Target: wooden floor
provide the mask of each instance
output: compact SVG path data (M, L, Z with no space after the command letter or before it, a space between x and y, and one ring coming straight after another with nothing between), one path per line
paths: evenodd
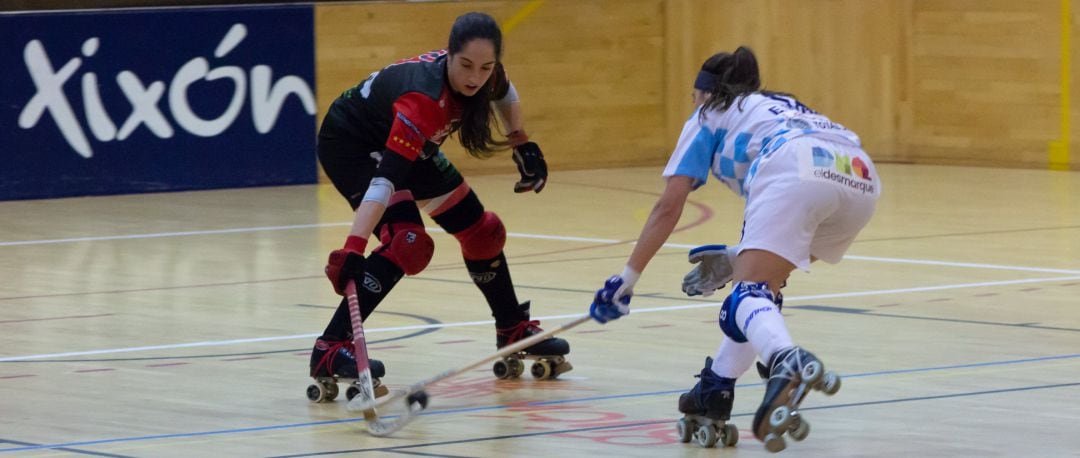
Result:
M636 290L631 316L605 326L590 322L566 333L575 369L556 381L496 381L486 367L434 387L429 412L392 438L372 438L341 401L314 405L306 399L308 352L338 301L321 272L328 252L342 244L351 214L330 187L304 186L10 202L0 204L0 456L200 457L205 456L432 456L459 457L552 456L765 456L748 429L763 388L753 373L740 378L732 421L743 431L735 449L703 449L675 438L676 401L722 338L716 322L721 296L694 300L679 293L688 246L738 241L742 202L714 183L694 193L677 232L646 271ZM820 265L789 280L784 311L794 338L844 376L843 389L834 397L812 394L802 413L813 425L809 439L788 445L790 456L1080 456L1080 180L1080 173L882 164L885 193L875 218L840 265ZM549 328L585 312L593 291L622 265L661 186L658 168L557 172L543 194L514 195L512 175L473 176L469 182L512 231L506 248L520 298L533 300L533 313ZM494 351L494 334L489 312L461 264L457 243L443 232L433 232L438 250L429 269L404 281L367 323L372 355L386 362L390 387L404 386Z

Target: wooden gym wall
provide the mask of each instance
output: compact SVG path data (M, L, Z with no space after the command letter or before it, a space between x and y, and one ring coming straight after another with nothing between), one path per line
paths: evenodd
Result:
M701 62L714 52L748 44L757 53L767 88L795 93L801 100L859 133L867 150L879 161L1046 168L1054 158L1057 168L1080 170L1078 135L1074 135L1080 97L1067 97L1079 80L1062 62L1076 61L1080 42L1074 32L1080 0L702 0L507 0L458 2L378 2L319 4L316 9L317 96L321 115L336 95L391 61L444 47L453 18L466 11L485 11L504 27L504 60L522 98L528 132L541 144L553 169L663 164L690 110L691 83ZM514 170L507 157L483 161L468 159L452 139L445 149L464 172Z

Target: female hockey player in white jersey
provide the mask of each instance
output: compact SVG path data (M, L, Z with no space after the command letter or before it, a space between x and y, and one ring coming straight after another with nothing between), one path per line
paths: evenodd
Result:
M714 358L707 358L698 383L679 399L679 410L686 415L678 425L684 443L693 436L700 445L733 445L738 436L734 425L724 425L730 417L736 378L751 368L757 355L763 363L757 368L766 381L766 393L752 423L753 433L772 452L785 449L784 432L801 441L810 429L796 410L810 388L834 394L841 384L838 375L827 373L818 357L794 344L780 312L782 301L781 289L795 267L806 271L814 260L838 263L860 230L869 222L882 187L870 157L862 149L857 135L797 101L792 95L762 90L756 58L750 49L741 46L733 53L721 52L705 60L694 84L695 111L685 125L663 175L667 185L652 210L622 273L611 277L597 293L589 312L601 324L628 313L634 283L676 226L689 193L705 183L709 172L746 201L742 239L737 246L707 245L690 250L690 261L697 264L683 280L683 291L690 295L708 295L732 281L732 291L722 304L718 324L725 335Z

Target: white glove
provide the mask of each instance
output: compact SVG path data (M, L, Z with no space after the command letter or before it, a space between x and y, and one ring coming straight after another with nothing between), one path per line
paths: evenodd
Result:
M737 255L738 248L721 245L704 245L691 249L688 257L689 263L696 264L684 277L681 290L689 296L711 296L715 290L721 289L733 279L733 268L732 261Z

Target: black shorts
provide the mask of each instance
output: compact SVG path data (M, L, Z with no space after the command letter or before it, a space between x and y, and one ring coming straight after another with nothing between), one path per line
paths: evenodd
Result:
M362 140L340 128L328 116L321 127L318 138L318 156L324 171L335 187L347 200L354 210L359 206L378 165L377 158L382 154L395 154L386 151L384 145ZM431 199L451 192L464 182L463 177L441 151L429 158L416 160L408 173L403 186L397 186L397 191L410 190L416 200Z

